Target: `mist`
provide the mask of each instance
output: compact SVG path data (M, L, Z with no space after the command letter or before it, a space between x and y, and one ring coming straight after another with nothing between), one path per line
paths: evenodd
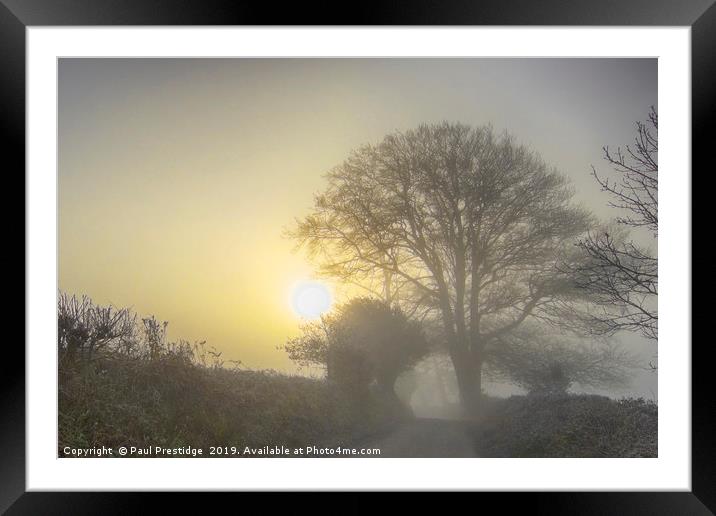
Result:
M307 436L289 436L278 421L286 417L320 443L365 443L388 449L384 456L510 456L629 453L616 446L596 452L591 443L557 451L549 444L491 442L495 433L515 434L531 421L551 436L550 417L581 422L582 410L625 425L655 417L657 402L657 231L658 102L657 59L491 59L487 58L341 59L62 59L58 65L60 366L68 385L61 405L69 421L88 407L80 383L91 382L99 403L108 382L132 399L141 413L162 414L162 424L142 419L128 432L193 445L189 436L214 432L218 445L231 431L257 449L264 445L299 446ZM129 386L141 383L164 400L150 407ZM647 456L655 451L655 426L628 429L649 442ZM456 447L426 450L442 431L455 437ZM79 422L61 441L70 445L88 438ZM166 366L182 377L170 388L156 371ZM181 414L186 437L164 435ZM185 409L174 408L182 392L196 388ZM424 443L422 452L400 449L399 440ZM208 392L219 393L205 413L198 410ZM246 392L256 404L246 416ZM242 416L224 416L227 407Z

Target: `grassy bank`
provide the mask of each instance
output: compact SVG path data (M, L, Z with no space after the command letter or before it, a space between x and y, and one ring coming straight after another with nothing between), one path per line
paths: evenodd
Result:
M202 366L172 355L149 361L109 354L90 362L61 367L59 398L59 453L62 457L64 447L134 446L138 448L160 446L172 448L190 446L206 449L211 446L261 447L266 446L300 447L309 445L326 446L345 446L370 434L382 431L391 425L395 416L395 409L373 395L359 399L349 393L343 393L323 381L268 371L255 371Z
M656 457L658 452L657 441L658 408L656 404L642 399L630 399L614 400L603 396L583 395L567 395L554 397L528 396L514 396L504 400L491 399L482 420L471 429L478 456L489 457Z

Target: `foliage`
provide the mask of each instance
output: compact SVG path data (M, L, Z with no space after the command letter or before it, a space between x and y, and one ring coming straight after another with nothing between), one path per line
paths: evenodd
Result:
M502 400L492 400L482 421L473 427L473 435L479 456L490 457L656 457L658 453L657 439L658 431L658 408L655 403L641 399L629 399L615 400L600 396L582 395L561 396L516 396Z
M323 316L319 322L304 324L302 336L289 340L285 346L290 358L303 365L316 364L325 366L327 380L352 389L364 390L374 381L384 393L394 394L394 384L400 374L410 368L428 353L428 346L419 323L410 320L399 308L390 306L381 301L364 297L355 298L336 308L333 313Z

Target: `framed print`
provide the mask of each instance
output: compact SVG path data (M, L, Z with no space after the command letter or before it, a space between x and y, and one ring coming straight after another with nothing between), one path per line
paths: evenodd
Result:
M691 169L704 166L714 98L713 56L716 9L707 0L678 5L632 1L594 10L588 3L530 5L497 3L359 7L353 20L311 8L277 13L245 3L91 3L5 2L0 6L8 153L24 171L26 199L26 337L3 380L3 506L11 513L64 513L82 505L89 514L110 503L122 513L140 508L141 497L115 491L411 491L530 491L519 499L550 513L625 512L708 514L716 507L708 359L691 338Z

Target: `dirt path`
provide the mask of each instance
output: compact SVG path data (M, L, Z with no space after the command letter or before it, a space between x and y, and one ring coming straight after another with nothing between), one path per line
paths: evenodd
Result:
M381 449L380 457L476 457L473 443L467 433L467 428L465 422L454 420L428 419L419 419L404 424L388 435L362 444L365 447L373 447Z

